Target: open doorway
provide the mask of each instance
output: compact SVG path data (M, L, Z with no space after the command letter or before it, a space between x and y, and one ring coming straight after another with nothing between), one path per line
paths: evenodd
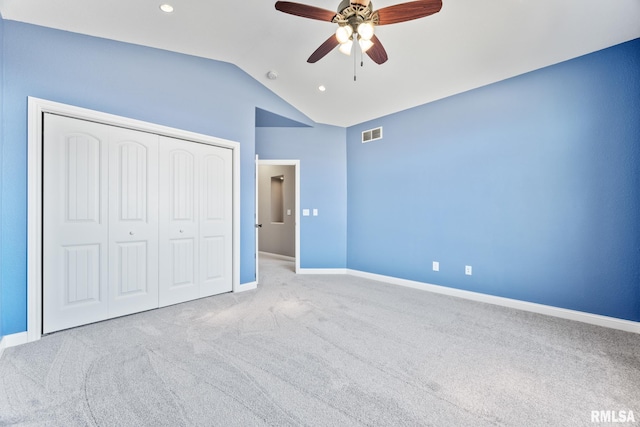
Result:
M266 254L291 261L295 272L298 273L300 268L299 213L299 171L300 167L299 160L261 160L256 157L256 280L260 284L259 267L259 253Z

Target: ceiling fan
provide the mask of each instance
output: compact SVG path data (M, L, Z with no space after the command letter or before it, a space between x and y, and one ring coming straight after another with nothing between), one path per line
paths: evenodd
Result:
M339 25L335 34L331 36L308 58L307 62L315 63L326 55L338 45L341 52L349 55L352 49L353 44L357 41L362 51L378 64L386 62L388 58L387 54L379 39L374 35L374 27L378 25L385 25L403 22L428 16L440 12L442 5L442 0L419 0L402 3L374 10L370 0L342 0L336 12L308 5L286 1L276 1L275 8L280 11L297 16L335 23Z

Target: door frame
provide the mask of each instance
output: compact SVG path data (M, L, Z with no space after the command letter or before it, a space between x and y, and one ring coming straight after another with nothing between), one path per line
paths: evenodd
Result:
M255 187L256 195L255 211L256 224L259 224L258 207L259 201L258 176L259 166L262 165L287 166L294 166L295 184L295 213L294 217L295 225L295 273L300 274L300 160L291 160L283 159L279 160L265 159L259 159L256 154L256 183ZM258 241L259 241L258 236L259 232L257 227L256 229L256 281L258 281L258 262L259 264L258 256L259 252Z
M233 248L232 259L232 292L240 292L240 144L237 142L160 125L97 111L28 96L28 133L27 140L28 146L27 173L28 177L27 200L28 204L27 215L27 342L39 340L42 335L42 232L43 208L42 204L43 132L43 114L49 113L121 127L189 141L232 149L232 210L232 244Z

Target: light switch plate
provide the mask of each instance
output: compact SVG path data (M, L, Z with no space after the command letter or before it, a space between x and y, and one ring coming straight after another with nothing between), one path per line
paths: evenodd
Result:
M303 209L302 213L304 217L305 216L309 216L310 214L310 210L308 209Z
M437 261L433 261L432 266L433 271L439 271L439 262Z
M313 209L313 216L318 216L318 209Z
M291 216L291 209L287 209L287 216Z

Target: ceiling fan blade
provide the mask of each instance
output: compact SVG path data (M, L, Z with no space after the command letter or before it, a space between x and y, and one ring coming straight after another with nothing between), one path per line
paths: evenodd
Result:
M294 15L307 18L331 22L336 14L335 12L313 6L293 2L283 1L278 1L274 4L276 9L282 12Z
M314 63L321 59L325 56L339 44L339 43L334 33L332 36L331 36L311 54L307 61L309 63Z
M378 25L385 25L403 22L428 16L436 13L440 11L442 7L442 0L417 0L382 8L377 11L379 19Z
M386 52L379 39L375 35L371 38L371 42L373 42L373 46L366 51L366 53L374 62L378 64L382 64L388 60L388 57Z

